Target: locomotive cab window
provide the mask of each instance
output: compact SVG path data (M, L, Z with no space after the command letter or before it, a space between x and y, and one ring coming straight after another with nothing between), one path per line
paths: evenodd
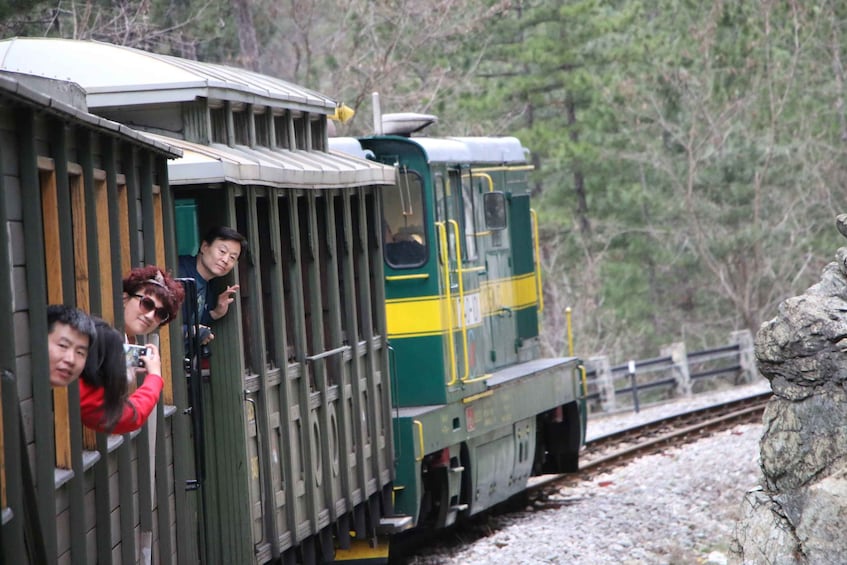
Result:
M507 227L506 208L505 196L503 192L489 192L483 194L483 203L486 227L489 230L502 230Z
M383 194L384 210L383 226L385 259L390 266L396 268L411 268L423 265L427 257L427 244L424 226L423 184L420 176L415 171L399 170L397 186L386 190Z

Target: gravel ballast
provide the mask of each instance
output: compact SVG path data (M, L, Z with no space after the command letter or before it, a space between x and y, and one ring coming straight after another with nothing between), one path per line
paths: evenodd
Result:
M563 487L545 503L526 512L490 517L486 520L492 534L459 549L436 549L431 553L413 558L406 563L417 565L441 564L455 565L576 563L580 565L734 563L730 548L744 493L761 483L758 461L762 425L739 425L678 448L669 448L655 454L642 457L624 466L575 486ZM684 400L642 410L639 414L629 413L589 420L589 438L603 435L619 429L709 404L770 389L766 381L722 392L698 395Z

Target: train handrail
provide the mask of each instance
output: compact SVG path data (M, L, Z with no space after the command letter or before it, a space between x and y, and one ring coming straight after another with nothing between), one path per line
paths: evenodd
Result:
M446 228L445 223L440 221L435 223L438 234L439 244L439 254L442 260L442 266L444 281L444 285L448 311L448 350L450 355L451 375L451 379L445 386L454 386L458 380L455 347L453 336L453 317L452 313L453 307L450 285L449 253L447 241Z
M264 468L261 444L261 435L258 418L258 405L256 400L250 397L250 392L244 389L243 394L245 402L251 404L253 411L253 421L257 440L257 463L259 471L258 484L259 482L259 488L261 520L264 521L265 509L264 511L265 493L264 481L261 473ZM266 543L266 535L262 527L262 538L257 542L253 542L254 550Z
M384 277L386 281L392 282L392 281L415 280L422 280L428 279L430 275L427 273L418 273L420 274L398 275L389 275Z
M413 420L413 424L418 430L419 440L420 456L415 458L416 461L422 461L425 455L424 450L425 449L423 425L421 421L417 420Z
M458 280L459 298L459 303L462 309L458 313L462 335L463 357L464 364L462 382L467 382L469 377L469 361L468 346L467 325L465 313L465 298L463 280L464 273L462 262L462 253L459 224L456 220L451 219L449 222L453 228L455 233L456 243L457 269L456 270Z
M542 313L544 308L541 266L540 246L539 241L537 211L531 207L530 212L532 220L533 233L535 256L535 268L536 288L538 296L538 312Z
M348 345L343 345L336 348L329 350L310 356L305 356L305 361L309 362L313 362L322 359L335 355L349 351L352 348Z

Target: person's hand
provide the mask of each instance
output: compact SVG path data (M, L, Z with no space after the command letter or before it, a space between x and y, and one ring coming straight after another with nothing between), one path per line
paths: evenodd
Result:
M136 368L136 373L142 373L153 374L161 376L161 360L158 347L152 344L145 344L146 350L144 355L140 355L139 358L144 361L144 366Z
M219 319L227 314L229 306L235 300L235 294L239 289L241 285L234 285L230 286L227 286L225 290L219 294L216 307L210 311L211 318L215 320Z
M207 345L216 338L210 327L203 325L199 325L199 329L198 334L200 338L200 345Z

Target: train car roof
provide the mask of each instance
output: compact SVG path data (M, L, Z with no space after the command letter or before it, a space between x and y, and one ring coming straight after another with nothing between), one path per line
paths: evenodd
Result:
M528 160L527 152L518 139L514 137L448 137L444 138L426 137L410 137L409 141L416 143L425 151L429 162L434 163L476 164L499 165L511 165L526 164Z
M145 134L154 139L164 140L177 146L183 151L183 157L169 163L169 181L171 185L185 185L230 182L242 185L254 184L279 187L315 189L371 185L394 185L396 173L392 167L358 158L341 151L272 150L265 148L252 148L245 146L229 146L221 144L202 145L152 134Z
M362 148L361 144L357 138L353 137L328 137L329 148L364 159L373 157L373 152Z
M89 109L142 104L170 103L193 100L198 97L237 101L328 114L334 111L337 102L321 94L285 81L243 69L189 60L101 42L47 38L18 38L0 41L0 68L13 71L78 82L86 91Z
M25 74L4 72L0 71L0 96L18 100L29 106L33 106L62 118L87 125L96 130L130 139L138 144L165 155L170 158L183 156L181 150L173 145L168 138L152 139L146 135L122 124L89 113L81 100L82 95L77 96L73 91L76 86L67 82L34 77Z
M527 163L528 159L528 152L517 138L513 137L454 137L450 139L459 141L467 147L470 154L471 162L476 163L507 164Z

